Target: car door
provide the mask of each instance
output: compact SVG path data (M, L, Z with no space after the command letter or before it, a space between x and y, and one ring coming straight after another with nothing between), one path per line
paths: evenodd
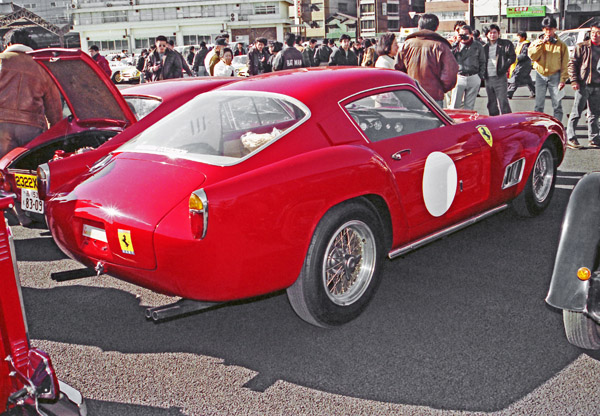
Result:
M489 169L489 152L482 151L482 136L476 131L462 129L460 124L454 124L433 109L433 105L427 105L423 96L410 87L392 90L371 92L344 103L344 107L364 135L369 147L375 151L386 161L396 180L409 229L409 239L414 240L449 226L477 212L488 197Z

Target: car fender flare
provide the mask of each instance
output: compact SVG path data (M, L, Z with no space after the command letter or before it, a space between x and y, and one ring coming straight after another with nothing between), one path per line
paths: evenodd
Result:
M577 270L582 267L588 267L592 272L596 271L598 260L598 245L600 241L600 172L593 172L584 176L575 187L570 197L562 224L561 233L552 277L546 302L556 308L582 312L587 312L587 304L590 281L583 281L577 278Z

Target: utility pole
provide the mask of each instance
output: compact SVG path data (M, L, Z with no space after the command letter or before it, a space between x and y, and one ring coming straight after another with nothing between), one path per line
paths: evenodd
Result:
M501 16L502 18L502 0L498 0L498 25L502 31Z
M473 29L475 29L474 24L475 24L474 19L474 0L469 0L468 5L468 22L469 26Z

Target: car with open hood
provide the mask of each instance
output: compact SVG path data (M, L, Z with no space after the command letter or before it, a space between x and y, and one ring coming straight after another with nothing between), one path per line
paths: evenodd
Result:
M72 159L69 163L56 163L57 172L56 181L65 180L88 168L95 161L133 136L116 136L141 122L138 132L194 96L229 81L221 80L200 80L195 84L185 84L179 87L159 86L144 84L130 88L121 93L90 56L80 50L62 49L44 49L29 53L47 71L58 87L63 99L64 119L22 147L17 147L0 159L0 189L17 194L17 203L23 212L33 217L44 213L44 203L37 190L37 169L39 165L59 160Z
M549 115L531 112L486 117L471 111L443 111L412 78L398 71L368 68L321 68L283 71L240 80L199 95L148 128L54 192L47 204L47 221L55 241L64 252L98 273L106 273L162 293L183 297L177 304L147 310L147 317L157 319L285 289L293 309L305 322L324 327L343 324L359 316L375 293L384 257L395 258L509 207L522 216L540 215L552 199L557 169L565 153L565 132L561 123Z

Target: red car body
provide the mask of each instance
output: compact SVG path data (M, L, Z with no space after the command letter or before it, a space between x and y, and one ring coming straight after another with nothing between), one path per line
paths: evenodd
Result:
M24 146L16 148L0 159L0 185L7 192L16 192L18 202L24 211L42 214L45 195L37 195L36 171L39 165L51 162L58 162L47 165L57 186L86 170L98 159L107 154L168 113L193 97L232 80L206 79L194 79L187 83L170 86L166 83L161 86L143 84L128 89L121 93L91 57L80 50L60 49L44 49L29 53L47 71L58 87L63 98L66 118ZM152 103L142 114L135 101ZM52 192L53 187L43 187L44 191ZM123 135L118 133L127 131L134 127L130 133Z
M393 258L505 207L525 190L543 152L542 164L551 164L535 214L549 202L555 174L566 148L563 126L550 116L537 113L520 113L486 118L474 112L442 111L412 79L398 71L355 68L317 68L283 72L256 77L223 86L185 105L191 127L174 115L160 122L81 176L56 191L47 204L47 222L58 245L65 253L86 265L153 290L196 300L218 302L251 297L287 288L307 294L307 284L298 290L326 222L349 216L348 228L364 236L361 254L349 254L341 248L328 250L331 259L342 256L345 274L366 274L364 286L348 300L340 294L353 292L345 288L331 298L334 309L354 308L353 317L362 311L362 294L369 296L381 253ZM262 102L267 110L256 109L259 120L253 124L242 118L234 140L245 130L260 138L275 125L278 137L248 154L231 157L231 134L222 126L235 116L228 107L250 94L253 102ZM204 143L198 151L209 156L188 156L196 142L165 151L147 143L169 142L189 134L200 134L198 124L212 121L194 117L213 100L220 102L221 125L213 124L213 132L222 131L218 150ZM273 102L295 110L295 123L261 123L259 118L273 118ZM323 327L347 321L311 312L310 298L303 319Z
M68 386L58 381L49 356L44 352L30 345L14 251L12 235L3 217L0 223L0 354L0 406L7 410L20 407L24 414L86 415L86 407L80 394ZM13 203L13 198L2 193L0 197L0 211L6 211Z

